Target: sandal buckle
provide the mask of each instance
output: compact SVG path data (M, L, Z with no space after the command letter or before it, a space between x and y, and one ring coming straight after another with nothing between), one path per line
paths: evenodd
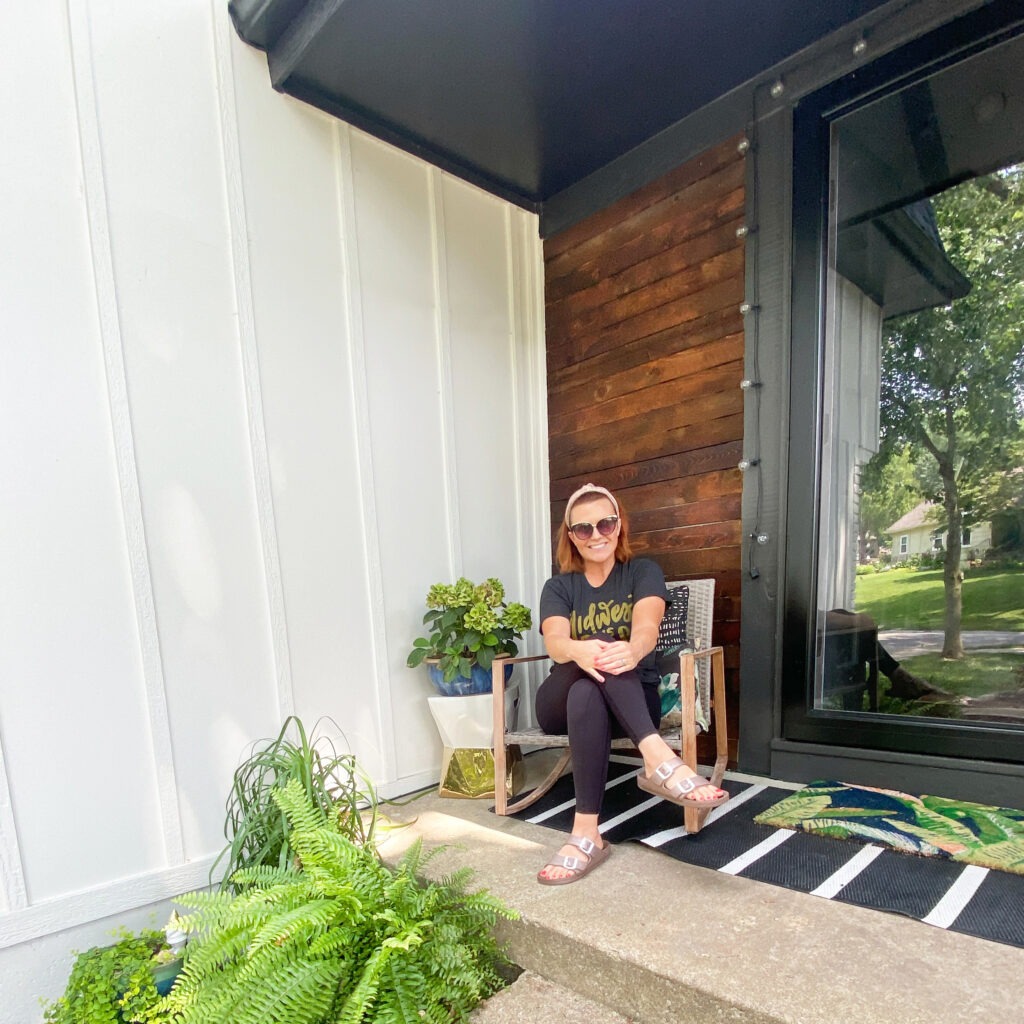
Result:
M670 766L667 761L659 765L655 770L655 775L663 782L667 781L671 776L675 770L675 768Z
M579 837L579 842L576 844L581 851L589 858L590 856L596 848L596 844L592 840L587 837Z
M572 871L579 870L583 865L579 858L574 856L563 858L563 867Z

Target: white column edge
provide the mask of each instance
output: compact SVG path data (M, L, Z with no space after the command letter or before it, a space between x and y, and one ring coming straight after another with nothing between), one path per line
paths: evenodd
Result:
M165 854L169 864L181 864L185 855L171 732L152 578L137 467L111 243L98 110L92 71L92 56L88 6L84 0L71 0L68 5L69 34L84 190L98 316L108 394L108 400L139 639Z

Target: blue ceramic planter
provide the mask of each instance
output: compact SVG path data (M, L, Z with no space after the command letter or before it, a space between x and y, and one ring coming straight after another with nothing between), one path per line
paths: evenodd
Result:
M443 673L437 664L428 662L427 666L431 680L439 694L443 696L463 696L477 694L488 693L492 692L492 670L483 668L475 663L471 668L471 673L469 677L457 676L448 683L444 682ZM513 666L510 664L505 666L505 682L511 677Z
M179 958L169 963L151 967L157 992L162 996L168 995L183 965L183 960Z

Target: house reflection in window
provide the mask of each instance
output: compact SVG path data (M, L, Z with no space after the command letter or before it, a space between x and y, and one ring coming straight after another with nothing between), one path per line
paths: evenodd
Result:
M822 357L821 425L814 707L831 708L825 697L837 689L821 652L828 649L830 622L837 608L866 613L876 622L883 647L891 630L943 636L932 653L947 663L964 659L963 574L973 567L982 538L963 523L975 497L995 494L995 480L1016 468L999 455L1020 445L1021 327L1005 311L1024 302L1024 87L1016 70L1024 61L1024 39L1018 38L842 113L830 123L830 196ZM863 511L881 506L896 514L880 531L897 540L891 560L903 572L943 569L913 581L897 622L886 622L887 604L871 605L856 569L864 557ZM849 711L869 710L866 699L843 704ZM943 690L951 685L952 676L928 680ZM942 671L922 659L921 673ZM880 710L909 711L894 703Z

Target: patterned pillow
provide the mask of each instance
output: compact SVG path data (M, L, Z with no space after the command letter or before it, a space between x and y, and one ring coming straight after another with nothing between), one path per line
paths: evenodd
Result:
M672 590L673 600L667 609L660 628L656 664L660 680L658 689L661 702L662 718L661 727L676 728L681 724L681 696L678 684L679 672L679 653L696 649L693 639L687 637L687 620L689 592L685 587ZM698 687L696 719L704 730L708 727L701 703Z
M669 591L673 599L666 609L659 631L657 650L660 652L679 644L686 642L689 592L684 586Z

